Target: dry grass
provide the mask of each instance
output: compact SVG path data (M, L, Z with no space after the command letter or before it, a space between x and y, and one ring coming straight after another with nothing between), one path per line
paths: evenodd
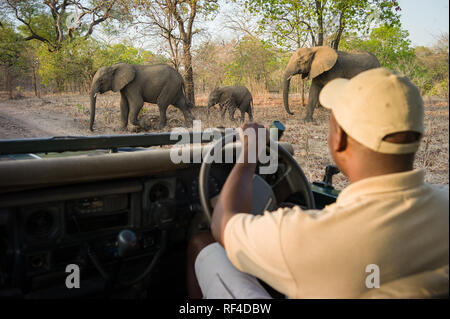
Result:
M323 108L316 109L313 123L305 123L301 121L305 113L305 108L300 106L300 94L295 94L290 95L291 110L295 113L292 117L286 113L282 104L282 98L280 94L265 94L254 97L254 120L267 126L275 120L281 121L287 128L282 140L292 144L295 152L295 156L310 181L321 180L323 176L325 166L332 163L328 150L327 143L329 111ZM66 117L73 118L74 130L67 128L67 135L74 135L80 132L84 135L98 134L120 134L129 133L120 130L119 95L110 93L98 96L95 126L95 130L93 134L88 130L89 118L89 97L77 95L59 95L47 96L42 100L34 98L29 98L13 102L19 105L25 105L29 108L38 108L40 112L62 112ZM426 133L416 159L416 167L426 168L426 181L437 184L449 184L449 108L448 103L442 103L426 104L425 116ZM228 116L222 121L217 107L211 110L211 115L209 120L206 116L207 95L197 96L197 107L193 109L194 116L202 121L202 129L219 126L230 127L237 127L240 123L228 120ZM158 132L159 112L156 105L145 104L139 118L141 125L139 132ZM168 124L164 131L184 125L184 119L180 110L170 106L167 112ZM336 187L341 189L347 185L349 181L341 174L337 174L334 180ZM241 114L237 110L235 117Z

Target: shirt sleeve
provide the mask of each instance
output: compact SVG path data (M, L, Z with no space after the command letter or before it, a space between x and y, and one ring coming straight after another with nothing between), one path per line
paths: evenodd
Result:
M225 227L224 238L224 244L227 255L229 259L236 268L243 272L248 273L262 280L280 292L291 296L296 289L296 283L286 263L280 234L283 220L286 214L292 213L292 210L288 208L281 208L274 212L265 212L264 215L237 214L230 219Z

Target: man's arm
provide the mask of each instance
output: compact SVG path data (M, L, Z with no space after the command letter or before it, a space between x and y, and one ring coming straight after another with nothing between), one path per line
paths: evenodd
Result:
M218 201L214 209L211 225L211 230L214 238L224 247L224 231L227 223L235 214L240 213L250 212L252 207L253 187L253 177L256 167L256 163L249 163L248 158L248 150L257 144L258 138L258 128L265 128L261 125L257 124L246 124L241 128L244 130L248 128L255 128L255 132L256 140L250 138L246 135L241 134L242 149L241 152L241 160L236 163L225 183L223 187Z

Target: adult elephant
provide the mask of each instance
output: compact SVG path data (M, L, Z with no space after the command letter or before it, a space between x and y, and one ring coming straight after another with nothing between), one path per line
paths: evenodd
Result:
M228 108L230 119L234 121L234 114L237 108L239 108L241 115L241 121L244 121L245 113L248 113L249 119L251 121L253 121L252 109L253 103L253 99L251 94L248 89L244 86L225 86L216 88L209 94L208 101L207 113L209 118L209 108L219 103L220 110L222 111L222 120L225 116L226 111Z
M380 64L377 58L369 52L361 51L351 53L335 50L330 47L324 46L304 48L298 49L291 57L285 70L283 80L283 97L285 109L288 114L293 114L289 108L288 98L290 81L292 77L297 74L301 74L303 78L308 78L312 79L309 95L309 99L305 121L312 121L314 109L318 101L319 94L324 85L336 78L351 78L364 71L370 69L380 67Z
M166 125L166 111L168 106L172 105L180 109L183 113L187 127L191 125L193 118L190 109L193 105L185 98L184 81L180 74L174 69L166 64L144 65L134 65L123 63L117 63L110 66L102 67L95 73L91 87L90 98L90 130L93 130L95 115L96 96L110 90L115 92L120 91L121 96L120 107L122 128L125 129L128 123L128 117L133 125L138 125L137 117L145 101L146 102L157 104L160 112L160 122L159 127L162 128Z

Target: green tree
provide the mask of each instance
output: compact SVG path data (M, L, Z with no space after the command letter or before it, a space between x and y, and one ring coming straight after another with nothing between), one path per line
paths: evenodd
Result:
M435 95L444 97L448 99L449 95L449 42L448 33L443 33L437 40L434 46L430 48L424 47L415 47L416 58L417 56L414 66L417 71L418 76L415 78L421 88L423 94Z
M366 50L376 55L380 62L381 66L400 71L405 74L406 70L405 67L415 59L415 54L414 50L411 46L411 41L408 39L409 33L397 26L383 25L372 30L369 36L365 38L357 35L356 33L351 34L347 34L345 39L342 44L342 49L350 51L353 50Z
M36 40L46 44L47 48L52 51L58 50L62 47L64 40L72 40L78 36L89 37L92 33L95 26L111 18L119 18L122 14L119 0L100 1L96 0L4 0L0 8L6 12L12 19L20 23L21 29L25 36L25 40Z
M141 64L163 62L163 58L155 55L151 52L138 49L128 44L122 43L111 45L107 45L92 38L77 38L72 41L66 41L62 43L61 47L58 51L52 52L47 49L45 45L41 45L38 50L39 65L39 73L44 84L49 86L53 86L59 91L77 91L84 92L88 91L93 77L98 68L120 62L135 64Z
M214 87L222 86L226 71L226 66L234 60L234 47L237 41L233 40L225 43L216 43L208 41L203 43L195 50L193 59L196 82L196 90L202 93L213 91Z
M69 42L63 42L58 51L53 52L49 51L46 45L41 45L38 50L39 64L39 73L44 84L48 86L54 85L58 91L72 91L77 90L81 92L87 91L94 72L94 57L99 47L97 41L90 39L84 39L80 38Z
M26 45L23 37L19 34L9 25L4 22L0 24L0 65L5 71L4 71L6 87L10 98L13 98L14 84L17 77L25 72L28 67L26 57L24 54Z
M400 8L396 1L387 0L265 0L234 0L241 3L252 13L261 16L260 23L262 29L270 29L276 44L289 48L299 48L307 41L312 46L319 46L327 44L338 50L342 34L346 31L353 31L368 32L376 24L381 22L396 25L400 24L398 12Z
M120 62L132 64L145 64L166 63L167 59L162 56L158 56L151 52L146 50L136 48L131 45L124 43L119 43L117 44L109 45L101 44L94 54L94 69L97 70L98 68Z
M230 63L226 65L226 72L224 80L224 84L229 85L243 85L254 86L255 83L263 83L262 89L270 89L277 86L279 81L273 78L273 74L281 65L280 51L276 49L271 45L253 37L246 36L239 42L235 48L235 59Z

